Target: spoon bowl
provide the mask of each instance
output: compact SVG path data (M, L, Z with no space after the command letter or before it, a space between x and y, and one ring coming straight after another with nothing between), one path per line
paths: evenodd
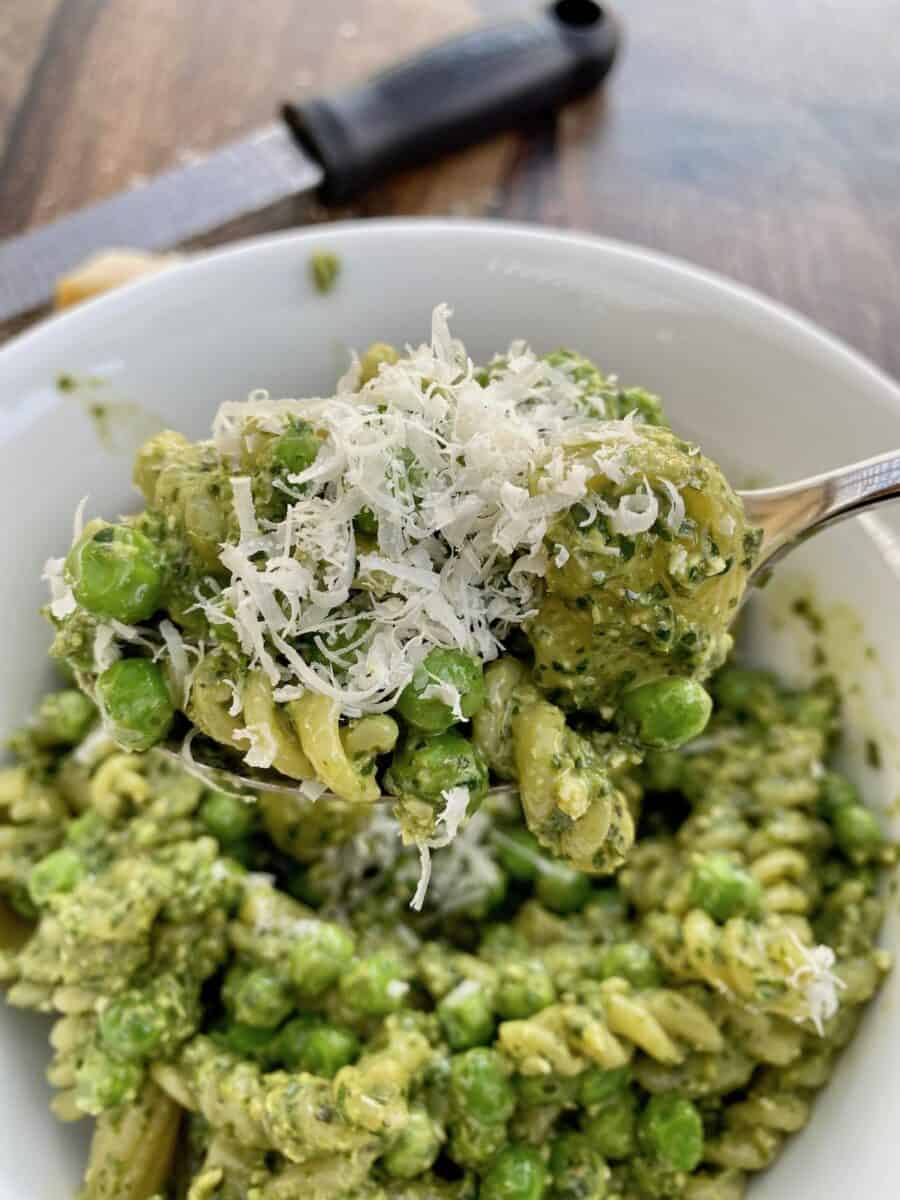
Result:
M794 548L825 528L875 506L900 497L900 450L894 450L868 459L794 482L770 488L739 492L749 525L761 528L763 533L759 556L750 580L756 583Z
M769 488L739 491L749 526L763 530L759 556L747 585L764 583L772 568L798 546L822 530L870 508L900 497L900 449L794 482ZM223 790L236 789L282 793L296 791L303 795L303 785L274 771L255 768L237 769L234 755L206 739L191 734L180 743L170 742L159 748L165 755L208 784ZM515 789L504 785L490 791L506 794ZM379 802L389 802L394 798L383 794ZM324 792L323 797L336 798L331 792Z

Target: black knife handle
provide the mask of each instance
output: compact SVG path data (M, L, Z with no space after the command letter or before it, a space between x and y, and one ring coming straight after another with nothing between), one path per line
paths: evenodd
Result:
M539 113L550 111L593 88L604 78L613 63L619 39L618 22L594 0L559 0L536 15L476 29L436 46L360 85L282 108L284 116L300 143L322 163L325 175L320 194L329 203L344 202L396 169L412 165L483 139Z

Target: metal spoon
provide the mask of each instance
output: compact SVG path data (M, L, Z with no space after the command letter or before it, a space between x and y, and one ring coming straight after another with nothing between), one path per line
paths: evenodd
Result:
M763 536L759 556L751 577L752 582L780 561L796 546L825 528L883 502L900 497L900 450L894 450L884 454L795 482L770 488L739 492L749 525L762 528Z
M749 582L757 581L796 546L823 529L869 508L900 496L900 449L795 482L770 488L738 492L743 504L748 525L762 529L763 534L758 558ZM168 745L160 749L170 758L179 760L184 767L219 787L283 792L298 790L296 782L274 772L245 769L239 772L225 765L227 752L203 741L191 751L189 741L185 747ZM497 793L509 793L509 784L491 790Z
M282 795L286 793L304 796L301 783L272 769L249 768L243 765L239 771L232 765L234 757L227 748L202 737L196 738L192 731L182 743L170 739L154 747L154 751L210 786L222 791L240 794L249 791L264 792ZM518 789L513 783L494 785L488 791L487 796L499 798L518 794ZM350 804L330 791L323 791L315 798ZM392 802L398 798L386 792L379 797L377 803Z

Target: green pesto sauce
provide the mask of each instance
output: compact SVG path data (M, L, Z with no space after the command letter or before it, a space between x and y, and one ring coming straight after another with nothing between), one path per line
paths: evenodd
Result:
M52 1069L60 1110L99 1118L87 1181L111 1197L146 1180L162 1191L186 1170L199 1196L222 1179L263 1198L298 1189L315 1200L461 1200L511 1195L504 1180L531 1179L539 1196L621 1196L660 1200L728 1181L768 1165L778 1148L760 1140L746 1099L804 1114L890 962L874 944L882 916L877 874L894 856L853 786L830 767L837 702L815 703L822 691L791 691L768 673L726 667L711 680L716 706L704 743L619 764L618 785L641 822L633 850L616 878L597 881L566 866L531 838L515 806L489 798L477 872L460 877L452 903L411 911L407 883L415 851L371 859L372 873L343 879L378 813L352 822L325 797L305 808L288 794L228 799L155 752L126 756L83 735L92 714L68 692L48 700L15 742L19 763L0 773L6 842L15 846L0 891L13 908L32 894L30 937L10 927L2 957L12 1003L52 1012L68 996L91 996L91 1008L75 1021L59 1013ZM795 973L806 941L830 946L846 984L833 1011L814 1011ZM514 721L535 704L522 673L502 664L501 678L485 681L496 720L504 718L504 685ZM596 769L587 749L565 743L576 775ZM789 870L773 873L771 856L790 858ZM139 1151L152 1145L152 1175Z
M78 400L102 448L109 453L133 455L146 440L164 428L164 423L158 415L136 403L108 396L101 400L96 394L110 387L110 381L100 376L78 376L63 371L56 378L57 391Z
M310 273L316 290L322 294L327 294L333 290L337 282L341 268L341 262L338 256L332 252L320 251L311 256L310 263Z
M133 478L146 507L116 527L92 521L66 560L62 579L77 602L56 601L54 652L105 707L106 731L89 705L55 699L14 740L18 763L0 776L6 860L0 896L34 925L23 948L20 930L0 957L12 1003L62 1014L51 1071L61 1115L99 1118L89 1182L104 1178L105 1196L164 1193L177 1175L199 1200L245 1195L250 1200L689 1200L741 1194L746 1175L771 1164L786 1129L797 1129L891 962L876 944L883 913L878 876L895 858L875 815L833 762L840 727L839 695L827 677L799 692L768 673L730 666L731 628L760 540L718 466L668 428L657 396L619 383L570 350L532 361L592 430L526 462L516 505L553 492L553 472L583 473L579 501L555 506L536 539L547 561L520 625L502 629L502 653L490 660L435 644L402 681L393 711L340 711L325 691L280 686L292 661L340 688L359 665L379 660L379 615L405 598L382 566L357 569L323 634L302 625L278 645L247 621L228 552L249 545L244 578L271 566L250 534L309 519L330 500L317 472L328 431L301 408L281 419L262 403L231 439L194 443L171 431L156 432L138 451ZM429 453L411 441L385 455L386 505L370 497L343 522L360 556L378 553L393 504L422 512ZM192 726L232 769L267 768L286 790L258 792L187 773L158 749L121 753ZM407 377L394 349L377 343L359 361L361 400L375 424ZM276 570L319 578L331 548L291 542ZM467 378L476 397L522 364L502 355ZM333 287L339 262L320 254L309 265L317 288ZM106 427L116 407L90 396L89 416ZM440 403L442 384L426 378L415 401ZM134 1167L143 1138L154 1147L154 1168ZM794 612L818 638L816 610L805 604ZM594 428L635 413L634 427ZM501 562L500 583L511 579L515 556ZM270 601L290 608L289 586Z
M108 386L108 382L105 378L98 376L80 376L67 372L60 372L56 378L56 387L60 392L69 393L94 390Z

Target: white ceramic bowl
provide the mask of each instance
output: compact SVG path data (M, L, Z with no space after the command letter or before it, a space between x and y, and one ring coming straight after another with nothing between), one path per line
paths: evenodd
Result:
M346 363L348 349L379 339L402 343L427 338L431 306L444 299L456 310L453 326L477 360L524 336L541 351L569 344L630 381L661 392L674 425L697 439L736 479L787 480L900 444L900 391L883 375L815 328L755 295L684 264L620 244L501 224L373 220L266 238L221 251L86 305L37 328L0 351L0 507L7 524L4 570L0 574L0 620L5 631L0 703L0 734L21 722L51 676L45 662L49 633L37 611L45 598L40 576L43 559L67 550L73 509L87 492L90 513L112 516L136 505L129 484L131 452L156 419L194 436L204 435L217 404L262 386L282 396L327 393ZM847 687L849 769L885 809L898 793L898 745L893 731L900 674L900 519L889 511L847 524L804 547L757 600L747 636L751 656L800 677L810 669L810 640L789 604L811 581L834 638L833 666ZM900 1102L900 977L888 982L817 1106L812 1123L753 1189L754 1200L880 1200L900 1195L900 1166L894 1150ZM85 1127L61 1128L46 1111L46 1023L3 1007L0 1011L0 1200L59 1200L76 1190L86 1146ZM321 297L309 285L308 258L321 248L338 252L343 268L335 292ZM880 771L865 765L864 745L874 737L884 759ZM899 923L891 914L884 941L896 947ZM60 391L55 381L62 372L77 380L75 391ZM96 404L109 406L104 429L89 414Z

